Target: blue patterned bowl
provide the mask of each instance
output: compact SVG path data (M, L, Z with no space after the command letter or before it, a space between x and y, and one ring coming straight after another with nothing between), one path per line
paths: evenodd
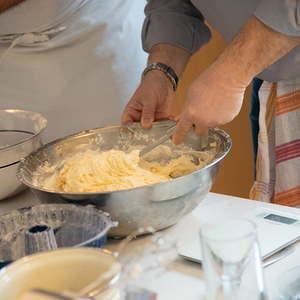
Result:
M95 247L100 248L105 244L108 232L112 227L116 227L118 223L111 221L108 214L90 205L84 207L71 204L44 204L16 210L1 216L0 223L0 267L29 254L51 250L56 248L75 247Z

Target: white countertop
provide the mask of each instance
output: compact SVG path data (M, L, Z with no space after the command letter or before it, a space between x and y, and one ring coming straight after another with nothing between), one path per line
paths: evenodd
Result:
M249 210L256 207L262 207L274 209L278 211L296 214L300 215L300 210L296 208L292 208L271 204L213 193L209 193L205 200L190 214L186 216L176 225L160 232L168 238L178 238L185 235L188 230L197 226L199 219L203 220L222 216L235 217L240 216ZM204 287L203 276L200 264L189 262L178 256L168 267L168 271L155 278L147 278L142 285L158 293L158 300L197 300L204 299ZM270 299L278 299L278 294L277 287L278 277L287 270L297 265L300 265L300 250L299 243L297 243L295 251L287 257L264 269L268 294ZM28 190L14 198L0 201L0 214L6 212L11 209L28 206L34 204L41 203ZM146 247L150 237L146 236L138 239L130 243L126 249L125 254L135 253L136 249ZM114 250L119 242L117 241L110 241L106 246L107 249Z
M259 206L283 212L298 214L300 217L300 209L287 207L224 195L212 193L209 193L205 200L190 214L185 217L176 225L163 231L166 236L173 236L180 237L184 236L189 229L198 225L200 219L211 219L211 215L215 218L222 216L231 216L235 217L240 216L251 209ZM144 283L143 286L157 292L160 300L180 300L184 299L191 300L196 300L205 299L204 294L204 287L203 276L200 264L189 262L179 256L168 268L169 271L158 278L155 278ZM280 275L287 270L297 265L300 265L300 250L299 243L297 243L295 251L287 257L264 269L264 271L269 299L278 299L278 292L276 283ZM136 246L142 247L143 243L146 244L149 237L139 239L128 246L128 252L133 252ZM114 249L114 246L109 246L108 249Z

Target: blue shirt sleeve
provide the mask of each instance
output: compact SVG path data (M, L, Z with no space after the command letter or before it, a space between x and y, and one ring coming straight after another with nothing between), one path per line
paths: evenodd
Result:
M195 8L189 0L148 0L145 10L146 17L143 25L142 36L143 49L148 52L154 44L165 43L180 47L191 53L195 52L203 45L208 42L211 36L210 30L204 22L204 18L198 9Z
M255 16L265 24L269 27L283 34L294 36L300 36L300 0L262 0L257 8L255 12Z

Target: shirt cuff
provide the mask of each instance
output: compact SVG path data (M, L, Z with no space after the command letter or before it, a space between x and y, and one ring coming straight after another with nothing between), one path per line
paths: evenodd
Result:
M286 35L295 36L300 36L300 0L262 0L256 10L254 14L256 17L266 25L276 31Z
M209 41L211 34L209 29L202 20L196 18L175 13L172 12L167 14L163 13L159 13L151 14L145 19L142 32L142 39L143 49L147 52L149 52L152 46L161 43L166 43L180 47L192 54Z

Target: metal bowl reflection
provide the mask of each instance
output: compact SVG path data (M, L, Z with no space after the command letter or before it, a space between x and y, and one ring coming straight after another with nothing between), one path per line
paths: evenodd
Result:
M0 110L0 180L1 184L0 195L0 200L14 195L21 191L26 187L18 181L16 176L18 165L20 160L31 153L31 152L36 150L42 145L41 138L41 132L45 129L47 122L45 118L40 114L35 112L11 109Z
M215 155L211 162L203 168L189 174L164 182L131 189L101 193L68 193L48 190L43 187L42 182L45 175L40 172L41 166L45 163L50 166L62 162L68 157L82 151L90 149L99 149L103 151L115 148L125 148L129 145L138 147L144 145L161 136L170 125L170 121L154 122L153 127L149 130L143 130L138 123L134 124L133 131L123 131L121 126L105 127L81 132L50 143L44 146L24 159L19 166L18 177L21 182L30 187L37 196L44 201L51 202L63 202L74 203L83 205L92 204L111 215L112 219L119 222L119 226L113 229L109 234L115 236L125 236L137 228L151 226L157 230L165 228L174 224L185 215L192 211L209 192L216 176L220 163L230 150L231 146L231 139L224 131L217 129L210 130L209 139L209 145L215 144ZM200 151L203 139L190 132L183 146L175 146L169 141L171 147L188 147L196 151Z

